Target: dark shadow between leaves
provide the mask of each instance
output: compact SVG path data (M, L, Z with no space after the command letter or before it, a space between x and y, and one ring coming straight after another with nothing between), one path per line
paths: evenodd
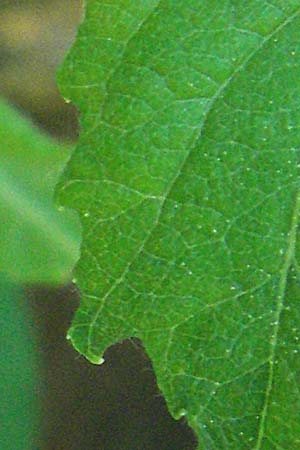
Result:
M45 437L43 445L43 450L194 450L198 442L184 419L176 421L170 416L164 399L158 389L151 363L139 341L135 339L128 340L110 347L105 354L105 363L100 366L93 365L77 354L65 337L70 321L79 299L79 295L73 284L60 289L31 289L28 295L31 301L35 325L38 329L44 370L44 412L43 425Z

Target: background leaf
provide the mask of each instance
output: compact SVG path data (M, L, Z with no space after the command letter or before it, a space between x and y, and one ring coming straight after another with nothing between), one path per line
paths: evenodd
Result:
M13 109L3 102L0 102L0 213L1 217L0 226L0 272L4 273L12 280L19 282L34 283L62 283L68 280L72 269L79 255L79 226L77 218L72 211L58 211L53 204L53 192L59 176L70 155L70 149L56 144L32 126Z
M299 448L300 438L299 357L299 247L297 239L300 202L299 192L300 16L300 1L217 1L127 1L106 3L90 0L77 42L60 75L60 82L65 96L72 99L81 110L82 138L59 189L60 201L80 211L83 225L82 257L76 270L83 300L70 332L73 345L93 362L100 362L105 347L133 335L141 339L153 363L159 385L175 418L184 414L199 436L199 449L252 449Z
M1 448L13 448L13 450L32 450L39 447L41 420L41 396L40 364L37 350L36 333L32 325L33 321L30 312L20 288L6 280L1 273L0 280L0 328L1 332L0 343L1 348L0 357L0 388L1 394L0 417L0 438Z

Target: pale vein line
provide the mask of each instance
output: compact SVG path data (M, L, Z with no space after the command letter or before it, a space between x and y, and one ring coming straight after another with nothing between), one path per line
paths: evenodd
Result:
M119 56L119 60L109 72L105 80L105 85L104 98L99 113L100 117L101 117L104 109L108 100L108 85L117 71L121 66L128 46L134 39L136 35L140 32L141 29L156 12L159 8L162 0L157 0L155 5L148 12L144 18L138 23L133 31L129 35L128 39L124 42L122 42L123 46L123 50ZM95 117L95 123L94 127L98 126L98 114L96 119Z
M140 247L131 261L126 266L122 274L110 288L102 299L101 305L95 313L94 319L91 322L88 337L88 346L87 350L91 357L92 355L91 349L92 341L92 334L94 327L107 299L118 286L123 282L131 267L141 254L146 245L150 239L160 220L164 206L168 198L178 179L185 167L191 154L194 149L197 142L201 135L202 130L208 120L209 115L218 99L235 77L246 65L263 47L267 43L280 31L294 20L300 13L300 8L290 16L272 31L266 38L262 40L261 44L249 54L247 58L234 70L232 74L220 87L212 98L205 113L205 118L199 128L199 131L191 144L191 148L187 153L180 166L178 172L174 177L164 195L159 208L157 216L152 227L142 242ZM141 29L139 28L134 35Z
M260 450L265 431L265 425L269 406L269 402L273 385L274 375L274 364L278 342L278 336L279 332L281 315L284 308L284 298L286 290L288 273L294 260L298 226L300 215L300 192L297 193L295 208L293 214L287 251L281 273L279 284L278 302L275 317L275 323L274 332L270 344L271 346L269 360L269 374L265 397L265 400L262 411L257 442L253 450Z

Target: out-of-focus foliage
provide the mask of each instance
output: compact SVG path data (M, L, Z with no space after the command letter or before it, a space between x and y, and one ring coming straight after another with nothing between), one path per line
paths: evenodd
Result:
M7 277L17 282L32 283L60 284L68 280L79 254L79 226L76 215L69 211L58 211L53 202L53 191L58 178L66 163L70 151L68 147L63 148L49 139L32 126L13 109L1 101L0 106L0 234L0 272L5 273Z
M76 29L82 13L82 0L5 0L0 2L0 93L31 115L34 121L55 136L73 141L77 135L77 116L75 108L70 104L66 104L57 89L55 78L56 67L61 63L66 52L75 37Z
M0 397L0 449L15 450L37 450L40 433L41 394L40 389L38 351L36 346L35 331L32 326L32 322L26 302L20 289L16 285L11 283L0 274Z

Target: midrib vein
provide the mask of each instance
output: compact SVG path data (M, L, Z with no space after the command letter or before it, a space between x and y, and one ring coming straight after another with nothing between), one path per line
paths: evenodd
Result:
M153 226L151 228L145 238L141 243L141 245L132 259L126 266L122 273L108 290L102 298L102 301L91 322L89 328L87 340L87 351L92 357L96 356L96 360L100 355L94 355L91 350L92 344L92 337L93 329L102 310L103 310L106 301L114 291L124 280L130 269L141 254L159 223L165 204L173 189L178 179L182 173L201 135L203 129L208 121L209 115L217 101L236 76L265 45L279 32L293 21L300 13L300 8L288 17L263 39L259 46L252 51L236 68L224 83L220 87L216 92L209 103L202 122L197 133L191 143L190 147L177 172L170 183L169 187L161 197L162 199L157 216L154 220ZM138 31L132 34L136 35ZM130 42L132 37L133 36L127 41ZM149 15L153 14L152 10ZM123 53L125 53L125 48Z
M291 230L289 236L288 244L283 266L282 267L279 283L277 308L275 313L274 322L275 324L273 333L270 344L269 367L269 374L266 388L264 405L261 414L257 443L253 450L260 450L263 438L264 438L265 427L271 393L273 385L274 375L274 365L276 354L281 315L284 308L284 300L287 284L288 274L294 260L298 226L300 217L300 191L299 189L296 195L296 200L291 223Z

